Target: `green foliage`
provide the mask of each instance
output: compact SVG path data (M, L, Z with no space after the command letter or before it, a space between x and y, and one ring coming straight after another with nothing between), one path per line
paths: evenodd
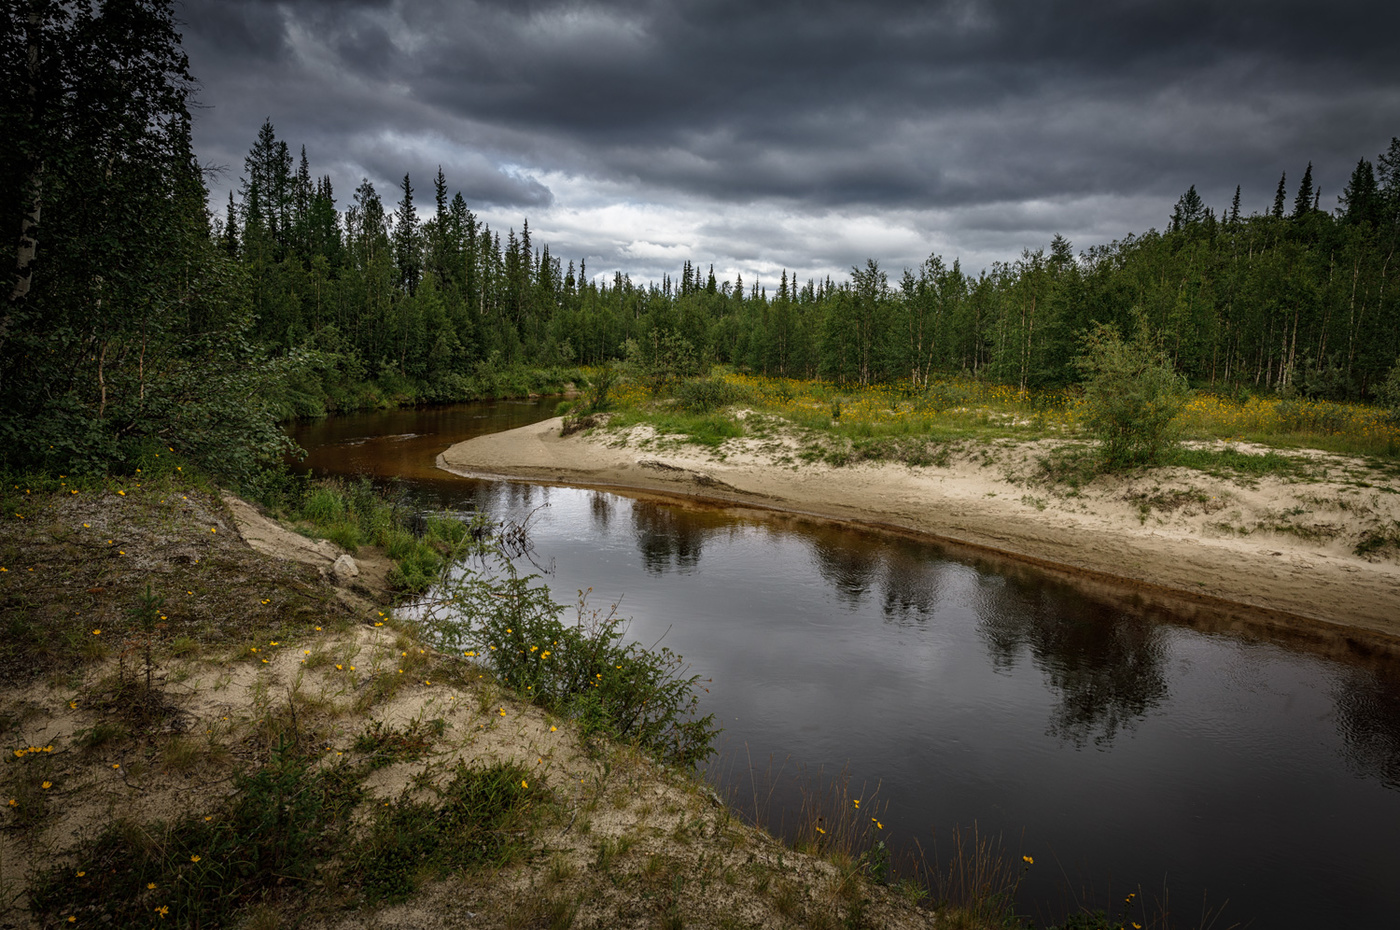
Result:
M73 862L39 877L29 892L33 910L59 926L71 914L83 913L85 922L109 922L114 926L148 926L156 913L174 927L222 926L240 907L293 890L315 877L319 865L334 854L360 792L346 765L320 768L285 741L266 765L236 780L235 793L225 808L210 812L195 812L172 822L144 825L118 819L93 840L78 846L65 857Z
M1084 377L1083 420L1086 430L1099 441L1103 464L1110 469L1160 463L1177 440L1172 425L1188 397L1185 382L1174 370L1165 354L1141 325L1133 340L1125 342L1114 327L1101 324L1084 336L1084 352L1076 364Z
M679 409L694 413L708 414L733 405L750 402L754 399L752 393L737 383L720 378L689 379L675 386L674 393L676 405Z
M633 377L647 386L653 395L659 395L677 382L693 376L699 372L700 364L693 345L681 334L673 330L654 329L641 338L628 341L625 348L627 366Z
M415 512L401 490L394 487L380 488L367 478L354 482L326 480L301 485L299 500L278 499L290 510L293 520L300 522L304 531L332 541L352 554L362 545L382 546L395 565L389 581L398 589L411 592L423 592L435 583L445 567L464 544L472 528L468 524L450 515L436 514L424 517Z
M625 625L618 616L586 610L581 591L578 621L568 625L560 620L563 610L534 576L520 576L512 561L486 543L472 562L455 571L440 587L440 604L424 618L438 635L488 664L500 682L551 710L578 718L586 731L599 732L632 743L664 759L683 765L698 764L712 753L713 715L697 717L699 676L687 674L682 658L668 648L650 649L624 641Z
M472 768L458 761L451 781L442 788L432 787L436 802L416 800L408 791L388 805L377 808L366 835L351 846L343 879L359 889L370 903L401 901L410 895L426 877L443 878L453 872L475 867L508 865L526 854L519 837L520 829L550 796L542 784L530 784L531 774L518 764L498 763L483 769Z
M728 440L745 436L743 422L718 412L698 414L668 408L652 413L629 411L618 415L608 422L610 427L624 428L635 423L646 422L652 426L660 433L683 437L685 442L716 448Z
M584 395L584 407L578 412L584 415L600 412L607 410L611 404L610 393L617 383L619 374L618 370L613 364L604 364L598 368L586 387Z
M1384 381L1379 384L1376 389L1376 400L1389 411L1392 419L1400 421L1400 358L1397 358L1389 370Z
M144 591L128 613L128 617L143 635L142 649L145 668L145 687L147 692L151 692L154 663L153 649L157 631L165 602L165 598L154 593L151 582L147 581Z
M188 96L193 85L168 1L144 0L126 3L49 3L33 5L34 19L6 17L4 73L25 76L32 50L40 93L3 94L3 120L18 145L4 147L0 215L11 237L25 227L37 246L24 294L7 301L0 324L0 466L69 473L130 473L149 450L168 446L217 475L241 479L276 461L290 447L261 399L287 371L246 338L251 326L242 271L218 253L209 237L201 175L191 150Z

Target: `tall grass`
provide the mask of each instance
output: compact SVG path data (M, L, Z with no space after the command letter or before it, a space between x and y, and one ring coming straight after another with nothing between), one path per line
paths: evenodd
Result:
M810 442L828 445L817 457L833 453L837 464L872 458L903 459L907 445L880 445L881 440L925 437L930 440L1083 438L1083 395L1076 388L1030 391L964 376L948 376L917 386L906 381L868 386L753 376L717 368L707 377L680 383L670 396L657 399L625 377L612 389L618 427L648 422L664 433L692 435L697 443L713 446L740 434L723 426L738 406L773 417L807 434ZM1175 422L1185 439L1247 441L1281 449L1306 447L1354 455L1400 458L1400 422L1387 408L1293 397L1233 397L1199 390L1190 396Z
M330 479L309 483L299 501L291 504L291 520L310 535L330 540L353 555L364 545L382 547L395 565L389 580L395 587L408 592L423 592L435 583L473 529L469 523L448 515L420 516L407 498L392 488L378 488L367 478L352 482Z

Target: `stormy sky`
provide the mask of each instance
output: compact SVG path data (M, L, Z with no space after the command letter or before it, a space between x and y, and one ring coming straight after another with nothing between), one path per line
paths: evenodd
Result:
M773 288L781 271L839 278L871 256L894 275L935 252L974 271L1065 234L1078 250L1164 225L1178 196L1191 184L1219 212L1241 184L1245 212L1265 211L1285 170L1290 204L1308 161L1330 210L1359 158L1374 159L1400 131L1400 4L1371 2L1128 0L1095 3L1016 0L769 2L762 0L510 0L185 0L177 7L192 71L201 83L194 139L201 162L228 169L211 180L214 204L222 207L264 118L296 152L305 144L313 173L331 175L341 210L362 178L369 178L392 209L403 174L411 173L420 212L432 204L432 179L440 165L450 187L501 234L528 218L534 240L565 260L586 259L591 276L622 270L641 282L677 274L686 258Z

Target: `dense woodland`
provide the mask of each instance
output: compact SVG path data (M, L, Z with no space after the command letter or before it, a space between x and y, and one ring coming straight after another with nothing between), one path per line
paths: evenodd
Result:
M265 123L246 161L241 200L230 199L221 247L247 270L259 342L285 352L312 343L349 352L370 374L407 378L434 396L453 396L452 380L481 364L598 364L637 352L644 354L679 345L698 359L778 375L867 383L962 372L1031 389L1074 382L1083 332L1100 321L1131 328L1139 317L1163 339L1178 369L1198 386L1268 390L1290 387L1326 398L1362 398L1400 354L1395 252L1400 231L1400 139L1377 160L1359 160L1336 212L1322 211L1309 164L1292 192L1282 177L1270 212L1245 216L1239 194L1219 216L1190 188L1175 205L1164 232L1150 231L1076 253L1064 237L973 276L940 255L892 274L871 258L844 280L757 282L719 281L698 262L686 262L676 278L639 286L620 271L601 279L532 240L528 221L502 235L481 223L439 170L423 221L411 177L404 176L390 210L371 183L363 181L341 213L328 177L314 178L304 148L295 167L289 146Z
M1336 209L1324 209L1309 164L1294 184L1281 176L1269 211L1245 215L1240 192L1217 211L1188 189L1157 229L1077 252L1064 237L975 274L936 254L914 269L888 269L868 258L844 280L719 281L702 256L660 282L635 283L620 269L601 275L533 238L527 221L503 234L483 223L440 171L421 192L407 174L386 199L367 179L346 196L266 123L253 136L235 197L213 209L190 144L191 78L167 0L5 3L3 123L12 128L0 154L5 222L12 234L13 283L0 325L1 440L7 465L133 463L148 446L178 439L195 458L233 460L232 472L246 471L280 446L270 418L379 402L448 400L509 391L507 372L628 361L702 368L715 362L772 375L866 383L900 379L918 386L952 372L1033 389L1072 384L1084 333L1097 322L1151 329L1192 384L1217 390L1290 391L1334 399L1367 398L1400 356L1396 248L1400 233L1400 138L1374 161L1359 159Z

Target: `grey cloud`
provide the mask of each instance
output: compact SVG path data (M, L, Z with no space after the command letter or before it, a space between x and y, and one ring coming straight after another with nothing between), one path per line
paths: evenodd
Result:
M636 0L632 2L378 2L186 0L187 44L208 105L195 136L204 156L238 166L264 115L293 146L305 141L314 166L335 162L347 173L395 179L410 170L424 187L438 163L469 200L511 208L547 208L551 191L531 175L557 172L626 188L632 197L708 204L713 211L748 211L762 204L790 215L869 214L892 210L952 211L946 235L981 253L1044 232L1047 221L1026 203L1052 203L1079 239L1113 221L1126 224L1115 235L1164 223L1175 197L1192 184L1218 209L1241 184L1247 209L1265 209L1282 170L1293 185L1310 159L1326 203L1334 202L1358 156L1373 157L1400 128L1400 77L1393 62L1400 7L1358 2L1155 0L1127 3L984 0L753 3L724 0ZM775 251L779 229L734 240L734 257ZM1110 218L1082 215L1075 205L1097 204ZM442 140L441 151L422 151L428 137Z

